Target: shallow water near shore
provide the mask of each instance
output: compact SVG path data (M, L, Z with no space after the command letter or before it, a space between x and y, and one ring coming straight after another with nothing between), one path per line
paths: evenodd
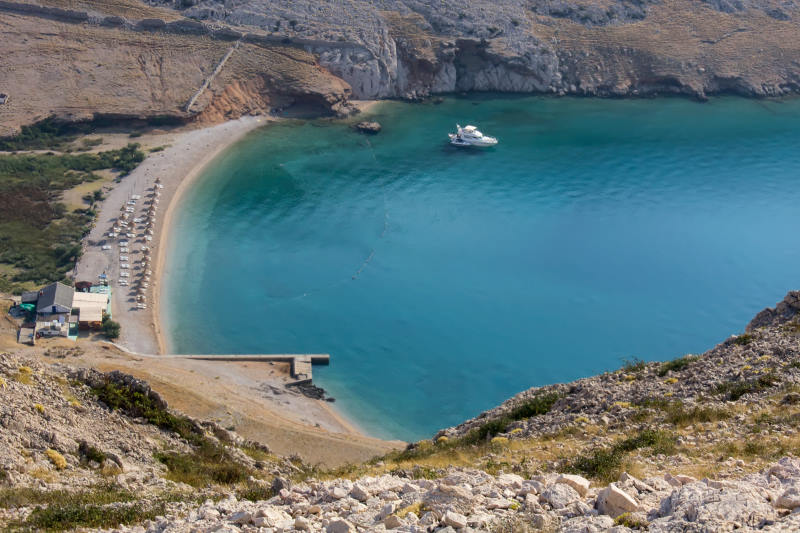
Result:
M170 273L165 280L163 310L168 316L167 341L173 353L331 353L331 367L314 367L314 381L335 396L338 407L374 436L415 440L472 417L528 387L575 379L618 368L625 357L659 361L706 350L743 328L754 314L800 284L800 100L768 101L722 98L702 104L680 99L624 100L476 96L423 104L383 103L371 115L385 127L376 137L361 136L339 121L285 121L252 133L213 163L180 202L167 257ZM457 122L475 124L501 141L496 148L480 151L447 147L446 134Z

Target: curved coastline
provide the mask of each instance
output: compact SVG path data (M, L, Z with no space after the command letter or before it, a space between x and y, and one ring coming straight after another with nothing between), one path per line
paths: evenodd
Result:
M161 313L162 300L161 293L166 255L165 249L168 245L173 229L172 219L186 192L195 181L200 177L211 162L251 131L262 125L260 117L244 121L242 128L238 128L229 136L222 138L217 145L203 156L180 181L179 185L167 199L167 207L161 225L163 229L158 240L154 273L156 281L153 292L153 316L154 332L159 354L169 354L167 340L164 333L166 327L161 327L165 322L166 313ZM276 120L266 116L265 121Z
M167 332L169 327L168 312L162 309L163 304L162 291L167 261L167 248L174 231L174 218L178 212L188 190L204 173L212 162L252 131L280 119L273 117L247 117L227 122L219 126L233 125L233 131L214 137L219 141L196 162L180 180L176 188L172 189L167 185L164 201L166 208L162 221L158 224L156 258L154 266L154 278L152 315L153 335L160 355L170 354L171 347ZM359 424L326 402L315 402L328 418L346 434L372 438ZM359 101L355 104L363 113L375 105L378 101Z

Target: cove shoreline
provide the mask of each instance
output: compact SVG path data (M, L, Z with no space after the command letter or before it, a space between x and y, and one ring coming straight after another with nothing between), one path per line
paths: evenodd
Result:
M132 372L159 383L185 399L195 397L200 390L227 400L223 405L217 401L213 411L197 402L186 401L183 410L195 416L207 416L212 413L222 420L231 418L229 423L249 427L248 438L264 442L277 452L286 454L299 453L310 461L331 465L368 458L404 446L400 441L386 441L371 437L327 402L306 397L300 393L286 390L284 385L289 382L288 364L274 363L247 364L243 363L198 364L185 359L165 356L170 349L168 312L162 308L162 285L169 270L166 248L171 240L174 222L187 192L213 161L249 133L281 118L270 116L248 116L211 126L154 133L155 137L169 144L164 149L151 153L132 173L113 186L100 209L97 222L83 242L85 252L76 269L76 280L94 280L102 273L107 273L113 285L112 314L122 325L122 334L115 344L119 351L106 352L110 361L97 361L98 366ZM106 234L118 214L118 210L134 194L146 198L158 177L163 188L159 199L164 214L158 213L150 247L155 247L151 279L151 298L147 309L137 309L129 296L129 287L117 285L121 263L116 249L103 251L100 245L106 242ZM131 251L138 254L140 243L131 238ZM362 103L359 109L366 109L370 103Z

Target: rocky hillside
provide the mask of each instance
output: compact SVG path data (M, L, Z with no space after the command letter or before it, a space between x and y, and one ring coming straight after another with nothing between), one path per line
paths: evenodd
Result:
M220 26L212 28L185 19L169 10L150 7L137 0L116 0L108 2L82 2L47 0L42 2L0 1L0 92L9 95L8 101L0 106L0 137L12 135L22 126L53 116L68 121L107 119L118 125L125 119L146 119L160 123L180 123L189 120L216 122L250 113L260 114L295 106L317 115L348 112L349 85L320 66L313 54L301 48L283 44L279 41L243 40L241 34Z
M479 0L468 2L445 2L418 0L353 0L346 2L319 2L315 0L243 0L223 3L215 0L150 0L151 4L171 7L191 19L223 22L243 28L256 28L275 36L284 36L319 57L320 64L350 84L355 95L361 98L416 97L438 92L469 91L500 91L564 93L588 95L638 95L656 93L680 93L698 96L727 91L750 95L780 95L800 89L798 5L774 0L612 0L600 2L581 0Z
M594 2L583 0L477 0L470 2L436 2L416 0L359 0L319 2L315 0L147 0L1 0L0 7L0 92L11 96L0 108L0 136L10 135L21 126L52 115L72 121L96 117L215 121L295 106L315 114L352 112L348 98L418 98L434 93L466 91L501 91L618 96L676 93L698 97L729 92L760 97L796 93L800 87L800 9L795 3L776 0L613 0Z
M530 389L472 420L395 453L334 470L323 470L279 456L214 424L195 421L169 409L163 399L145 383L118 372L105 374L52 362L57 353L45 354L45 360L3 353L0 362L0 528L13 530L86 528L159 533L166 531L385 531L617 531L797 531L800 527L800 432L800 292L791 292L774 308L761 311L742 334L730 338L708 352L663 363L630 362L620 370L566 384Z

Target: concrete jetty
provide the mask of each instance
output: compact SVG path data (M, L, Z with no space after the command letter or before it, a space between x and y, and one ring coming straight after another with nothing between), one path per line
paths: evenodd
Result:
M293 378L297 380L294 384L308 383L312 381L312 365L330 365L330 354L208 354L206 355L170 355L161 357L171 357L200 360L213 361L241 362L245 361L260 362L282 362L290 364L290 373Z

